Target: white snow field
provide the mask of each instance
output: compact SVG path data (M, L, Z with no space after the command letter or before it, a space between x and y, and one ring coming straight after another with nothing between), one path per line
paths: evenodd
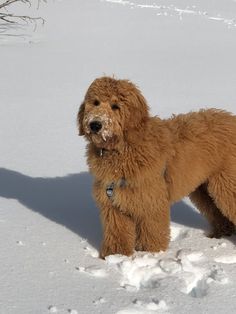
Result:
M222 108L236 113L236 1L230 0L130 0L70 0L41 2L39 10L35 1L30 9L21 3L11 9L43 18L47 21L43 27L39 24L34 33L32 26L17 28L0 24L0 202L0 314L43 314L52 313L67 314L132 314L173 313L183 314L236 313L236 238L210 239L205 236L210 227L186 198L172 207L172 239L168 251L159 254L137 253L133 257L109 256L105 261L98 259L98 251L102 236L98 210L91 196L92 179L86 165L84 139L77 136L76 113L88 86L93 79L104 74L132 80L139 86L149 103L152 113L165 117L178 113L208 107Z

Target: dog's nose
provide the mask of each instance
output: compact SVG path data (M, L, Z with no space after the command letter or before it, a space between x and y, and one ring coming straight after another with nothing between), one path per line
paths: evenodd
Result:
M90 128L93 133L97 133L100 129L101 131L102 125L103 124L99 121L92 121L89 125Z

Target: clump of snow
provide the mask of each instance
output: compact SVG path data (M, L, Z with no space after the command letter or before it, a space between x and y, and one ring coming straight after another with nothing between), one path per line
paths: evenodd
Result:
M79 312L77 310L73 309L69 309L68 312L70 314L78 314Z
M171 241L173 241L178 238L178 237L182 230L180 227L175 226L171 226Z
M106 277L108 275L105 269L102 268L97 265L91 265L93 266L83 267L76 267L76 271L77 270L80 272L82 272L90 275L96 277Z
M179 290L183 293L198 298L207 295L209 284L213 282L223 283L227 283L227 278L224 271L216 267L212 269L208 268L204 265L201 267L195 265L199 262L204 262L204 254L200 251L192 251L189 249L181 249L176 252L174 257L162 257L163 254L137 253L131 257L116 255L109 256L105 259L109 266L115 268L121 274L120 285L121 287L130 291L134 289L138 290L142 288L147 288L152 289L159 286L159 281L170 276L179 282Z
M236 263L236 254L231 254L229 255L225 255L219 256L214 259L217 263L228 264L232 264Z
M26 245L20 240L19 240L15 242L18 244L16 245L22 246Z
M57 313L58 311L57 307L52 305L48 307L49 312L52 313Z
M223 242L222 243L220 242L215 245L211 246L212 249L216 251L217 250L221 248L226 248L227 247L227 243Z
M184 230L181 228L173 225L172 227L171 225L171 241L182 240L189 236L188 230Z
M106 301L103 297L99 297L98 299L93 301L94 304L97 305L101 304L106 303Z
M85 246L84 249L85 252L92 257L97 258L99 257L99 253L98 250L95 249L88 246Z
M122 278L120 283L121 287L128 289L131 287L138 289L141 287L148 287L152 286L154 282L152 280L155 276L162 273L162 271L158 263L158 260L150 254L145 254L144 256L126 257L119 257L121 256L113 257L107 257L106 260L108 264L115 265L116 267L122 275Z
M164 311L168 310L168 307L165 301L163 300L157 301L159 300L152 300L152 301L147 303L137 299L133 301L133 305L132 307L128 307L124 309L118 311L116 314L151 314L160 312L161 313L166 312Z

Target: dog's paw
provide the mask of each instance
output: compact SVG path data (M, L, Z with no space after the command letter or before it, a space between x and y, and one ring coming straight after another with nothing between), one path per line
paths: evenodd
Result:
M155 244L150 243L144 244L138 243L137 245L136 243L135 250L138 251L142 251L154 253L157 253L161 251L166 251L166 250L168 246L169 245L164 245L160 246L160 245L153 243Z
M135 250L138 251L143 251L148 252L157 253L161 251L166 251L169 245L169 237L167 236L165 237L163 237L162 241L159 241L159 238L155 239L151 239L153 240L151 241L150 237L147 242L146 240L140 238L136 241Z
M209 238L214 238L218 239L222 237L228 237L234 234L235 232L235 226L233 225L229 225L224 227L222 225L222 228L215 228L210 232L207 234L208 239Z
M106 256L117 254L129 256L133 254L133 249L124 246L118 245L117 244L113 246L109 246L103 245L101 250L100 251L99 257L103 259L105 259Z

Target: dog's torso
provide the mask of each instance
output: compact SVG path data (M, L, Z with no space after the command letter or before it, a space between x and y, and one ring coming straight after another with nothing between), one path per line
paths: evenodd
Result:
M106 192L108 186L114 183L114 199L122 193L126 195L125 199L126 205L121 203L119 206L127 207L128 200L133 198L144 190L152 196L164 191L168 194L169 203L172 203L188 195L215 173L220 171L226 161L230 158L236 161L236 118L230 114L220 111L210 109L183 115L179 115L167 120L161 120L157 118L151 118L147 129L143 131L143 135L139 137L139 143L134 141L121 152L113 151L102 151L90 143L88 147L88 163L91 171L95 177L96 187L104 192L104 196L107 197ZM235 148L232 152L232 145L234 144ZM126 184L120 184L121 180Z

